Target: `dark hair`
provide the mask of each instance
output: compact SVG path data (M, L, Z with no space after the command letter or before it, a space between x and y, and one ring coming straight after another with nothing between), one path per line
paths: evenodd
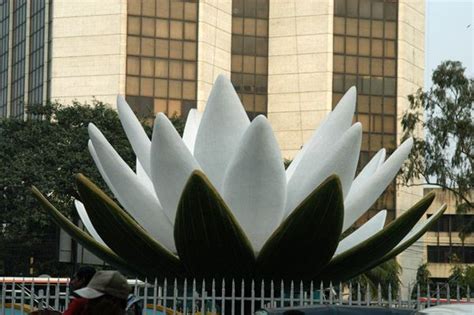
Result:
M88 266L84 266L79 268L75 275L78 279L84 280L84 286L86 286L90 281L96 272L95 268Z

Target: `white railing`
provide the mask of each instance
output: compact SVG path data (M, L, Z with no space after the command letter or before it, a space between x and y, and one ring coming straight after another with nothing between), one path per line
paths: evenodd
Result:
M227 281L166 280L160 281L156 279L152 281L129 280L133 293L146 307L142 314L213 314L251 314L260 309L328 304L335 305L374 306L396 308L422 309L431 306L446 303L457 303L470 302L471 288L438 283L423 289L419 285L414 288L406 288L406 299L402 299L402 289L395 293L390 286L384 288L380 285L375 289L360 283L343 283L333 284L293 282L237 281ZM13 314L27 314L33 310L39 309L64 310L71 301L67 278L14 278L0 277L1 285L0 315Z

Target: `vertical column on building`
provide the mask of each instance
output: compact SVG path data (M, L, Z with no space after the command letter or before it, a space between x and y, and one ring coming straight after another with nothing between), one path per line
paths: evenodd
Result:
M197 62L198 66L197 83L197 106L200 111L203 111L213 84L218 75L222 74L226 76L230 79L231 61L232 9L232 1L199 1L198 43L198 55Z
M25 78L24 81L23 114L23 118L25 119L27 118L26 113L27 107L29 103L29 86L30 54L30 36L31 28L30 30L31 18L31 1L26 1L26 19L25 42L25 61L24 74Z
M331 109L332 44L333 0L291 0L287 1L276 1L270 2L269 26L269 56L268 79L268 117L272 125L285 158L292 159L302 146L310 137L314 130Z
M42 101L45 105L48 100L48 80L49 66L50 68L49 61L49 50L50 48L48 43L50 39L49 36L49 31L50 25L49 21L50 17L50 5L52 5L51 0L45 0L44 27L44 47L43 64L44 62L43 71L43 93Z
M9 51L8 58L8 75L7 82L8 80L7 95L7 116L8 118L11 114L11 109L12 111L11 104L11 89L12 83L11 85L12 73L12 61L13 55L12 51L13 43L13 12L14 0L6 0L9 1L9 24L8 31L9 35L8 46L9 44L8 51Z
M231 76L232 82L243 104L246 111L251 119L260 114L267 115L268 73L268 32L269 0L235 0L231 2L233 7L232 14L232 51Z

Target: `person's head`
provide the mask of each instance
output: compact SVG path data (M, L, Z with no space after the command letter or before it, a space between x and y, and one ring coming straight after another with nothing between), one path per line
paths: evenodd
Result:
M88 306L87 308L92 312L94 308L98 308L102 309L104 306L117 308L118 309L125 310L127 303L127 298L131 289L127 282L126 278L117 271L97 271L87 286L78 290L74 291L74 293L83 298L89 299Z
M92 267L88 266L84 266L79 268L79 269L70 280L70 286L73 291L77 290L86 286L90 281L96 272L96 270Z

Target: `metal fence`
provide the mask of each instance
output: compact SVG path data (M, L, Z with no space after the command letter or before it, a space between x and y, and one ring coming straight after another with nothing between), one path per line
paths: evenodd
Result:
M452 284L440 283L423 286L418 285L411 288L405 288L405 295L401 288L395 291L391 285L379 285L375 288L363 283L343 283L333 284L293 282L235 281L180 281L159 280L151 281L129 280L134 295L139 298L143 306L143 314L251 314L260 309L267 308L324 304L341 305L378 306L394 308L422 309L431 306L447 303L465 303L471 300L470 288ZM70 301L68 279L48 278L0 278L1 288L0 314L26 314L36 309L64 310Z

